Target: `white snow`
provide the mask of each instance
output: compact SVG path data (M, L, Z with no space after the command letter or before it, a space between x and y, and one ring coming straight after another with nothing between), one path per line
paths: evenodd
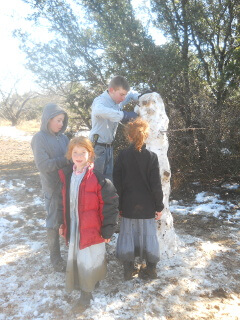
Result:
M28 188L27 182L16 178L9 181L5 179L0 179L0 320L15 320L30 319L39 320L62 319L72 320L76 319L111 320L115 319L156 320L188 320L192 319L239 320L240 308L239 297L235 291L228 289L236 284L236 279L228 271L227 266L221 261L225 253L237 255L237 251L229 248L227 242L206 240L186 234L179 235L180 242L178 251L172 258L160 261L158 265L158 279L147 281L136 278L124 283L122 268L114 256L117 234L113 238L108 248L108 276L93 293L94 299L90 307L84 313L77 316L71 312L72 305L80 295L76 292L69 294L64 289L65 277L64 273L54 273L49 263L48 251L46 242L44 212L44 203L37 188ZM218 194L207 192L200 192L192 203L181 201L172 200L170 208L171 212L181 215L201 215L207 222L210 217L231 221L232 231L229 240L235 243L236 249L240 242L237 233L238 229L233 223L240 220L240 210L230 202L221 200ZM62 240L62 245L65 260L67 256L67 248ZM236 257L236 269L235 276L239 275L239 262ZM13 133L19 138L19 131L11 130L11 138L15 137ZM217 294L226 294L226 297L220 298ZM5 131L0 129L0 136Z
M231 190L235 190L240 188L240 185L236 183L232 183L232 184L225 183L224 185L223 183L221 187L224 188Z
M231 154L231 151L230 150L226 148L222 148L221 150L222 154L229 155Z
M179 201L173 200L170 203L170 208L171 212L175 212L176 213L185 215L190 214L199 214L203 213L221 219L224 215L224 213L228 213L227 215L228 219L240 219L238 211L235 209L234 211L234 204L221 200L219 195L214 193L206 192L202 192L197 194L195 198L195 202L192 206L184 205L183 201L177 202ZM229 215L229 210L231 212Z
M27 134L24 131L20 130L13 126L3 126L1 127L0 128L0 135L1 139L2 139L6 140L10 138L21 141L30 141L32 138L32 136Z

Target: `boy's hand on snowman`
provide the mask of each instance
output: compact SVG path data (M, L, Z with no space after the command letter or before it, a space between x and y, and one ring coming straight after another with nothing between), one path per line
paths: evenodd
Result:
M161 216L162 216L162 212L156 212L155 215L155 220L160 220Z

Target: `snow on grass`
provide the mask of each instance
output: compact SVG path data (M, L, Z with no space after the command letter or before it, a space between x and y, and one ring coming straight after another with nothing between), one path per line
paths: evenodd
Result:
M238 320L240 312L239 298L238 291L234 289L237 285L237 275L239 278L239 257L235 248L239 245L238 228L233 224L229 225L230 235L228 242L218 241L207 241L189 234L179 235L179 249L170 259L161 260L158 265L158 279L146 281L139 279L136 275L133 280L127 282L123 281L123 270L121 265L115 257L115 248L118 234L115 234L107 247L108 255L108 274L105 280L101 281L100 287L93 292L94 299L91 303L91 307L81 314L75 315L71 310L72 306L79 297L79 291L68 294L65 290L65 273L55 273L50 266L46 238L43 201L33 188L27 188L26 183L18 179L14 179L9 182L5 180L0 181L0 292L0 320L18 320L27 319L42 320L59 319L112 320L116 319L125 320L166 320L170 319L179 320L205 319L224 320ZM220 219L240 219L240 211L230 202L221 200L216 193L202 192L196 195L195 201L189 203L171 200L171 211L183 215L202 215L207 222L209 217L213 216ZM224 263L225 254L229 254L228 259L233 255L234 261L227 260L229 264ZM67 249L61 240L64 257L66 259ZM237 267L229 270L230 262ZM232 248L228 247L230 241L234 244ZM15 131L19 137L19 131ZM32 211L28 208L34 207Z
M40 320L59 319L93 319L97 320L130 319L166 320L171 318L176 320L183 319L197 319L206 318L214 312L215 319L233 319L239 310L237 297L232 293L230 302L231 308L227 305L223 304L219 310L214 307L219 301L211 302L210 298L214 290L225 287L234 280L229 277L224 265L218 263L216 259L221 256L230 249L222 244L203 240L189 235L182 235L178 252L171 259L160 261L158 265L158 279L145 281L135 277L132 281L124 282L121 265L114 256L117 234L113 238L108 248L110 255L108 263L109 274L106 279L101 282L100 287L93 292L94 300L85 312L76 316L72 313L71 308L73 304L80 295L76 292L67 295L64 287L65 283L65 275L61 273L54 273L49 263L48 251L45 239L42 235L45 229L39 222L45 221L33 215L26 217L24 211L26 204L24 199L19 204L18 216L20 215L26 220L21 228L14 228L14 221L8 221L7 216L16 214L15 207L6 203L2 209L12 207L13 212L9 209L1 212L2 216L0 220L3 234L7 233L15 239L10 243L4 243L4 247L0 248L0 283L3 289L0 295L1 306L0 313L0 319L5 320L28 319ZM10 203L14 202L14 194L21 183L14 181L4 182L4 192L11 192ZM219 203L218 197L199 194L195 206L187 207L192 209L203 202ZM39 206L39 210L44 210L41 200L38 204L32 203ZM177 201L173 201L174 205L178 205ZM32 193L33 200L36 196ZM208 302L206 307L206 296ZM184 313L184 318L180 315Z
M44 205L44 200L41 198L37 196L35 197L34 197L33 201L33 205L37 205L36 206L40 205Z
M230 219L240 219L239 214L237 209L234 209L235 205L229 201L221 200L219 195L214 193L206 192L201 192L196 195L194 204L191 206L185 205L183 201L179 201L173 200L170 203L170 208L171 212L184 215L191 214L202 214L212 216L216 218L223 219L223 217Z
M13 126L4 126L0 127L0 135L1 139L2 139L6 140L10 138L15 140L22 141L31 141L32 137L31 135L25 134L27 133L21 130L20 130Z
M224 185L223 183L221 187L224 188L231 190L236 190L240 188L240 185L236 183L232 183L232 184L225 183Z

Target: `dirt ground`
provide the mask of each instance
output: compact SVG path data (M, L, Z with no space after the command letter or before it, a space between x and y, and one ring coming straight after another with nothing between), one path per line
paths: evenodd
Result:
M179 296L182 302L185 298L185 303L181 303L181 307L173 307L170 300L166 300L166 304L164 307L164 289L166 285L170 283L176 291L181 280L173 273L166 279L161 282L153 282L149 295L150 299L162 298L161 304L156 303L151 311L151 316L143 318L138 317L141 307L141 299L129 310L130 314L135 314L135 319L195 320L199 319L230 320L239 320L240 300L240 255L239 224L221 220L217 218L200 215L179 215L173 214L174 226L177 234L186 240L191 237L197 241L189 240L188 247L193 247L195 252L204 251L203 244L210 243L221 248L226 248L220 253L214 255L214 249L211 251L212 259L206 272L208 279L211 283L207 289L207 285L203 285L204 289L198 289L199 299L198 303L191 299L191 292L184 291L186 293L171 291L174 297ZM34 164L29 142L10 140L0 140L0 147L1 153L0 164L1 180L10 181L14 179L18 179L25 182L28 189L38 189L40 194L41 188L38 173ZM108 260L112 259L114 260L110 265L106 283L103 290L108 294L109 299L118 292L124 289L119 284L122 279L122 272L116 260L113 259L111 249L108 253ZM63 317L61 311L58 307L51 306L51 315L48 319L96 319L92 311L82 316L75 318L68 309ZM15 317L17 305L12 301L10 305L5 295L4 306L0 307L0 311L7 316L0 319L21 319L20 315ZM28 225L21 229L25 236L29 235L32 239L45 242L44 226L39 226L39 231L35 234L31 234L32 226ZM44 220L45 215L44 211L30 204L27 210L28 219L33 219L36 214ZM36 256L29 260L31 270L40 263ZM32 195L20 193L21 201L30 201ZM143 284L134 280L134 285L138 293ZM233 194L233 200L237 206L240 200L238 194ZM122 319L115 312L112 317L100 318L103 319ZM160 306L163 306L165 311L164 317L158 314ZM0 248L7 248L9 243L2 241ZM66 302L71 302L74 296L68 297L64 294ZM33 315L30 316L26 319L44 319ZM19 218L19 227L22 227L24 223L24 216L21 222ZM44 268L38 267L36 273L42 273ZM63 284L57 288L64 291ZM9 260L9 267L15 264ZM134 318L125 316L123 318L132 319ZM222 266L218 269L214 269L216 266ZM44 250L47 255L47 250L45 246ZM14 239L11 239L11 243L14 243ZM219 281L219 285L216 285L216 281ZM0 194L0 201L3 200ZM169 266L168 270L174 267ZM221 279L221 272L224 273ZM27 281L25 276L23 281ZM28 290L34 290L34 288Z

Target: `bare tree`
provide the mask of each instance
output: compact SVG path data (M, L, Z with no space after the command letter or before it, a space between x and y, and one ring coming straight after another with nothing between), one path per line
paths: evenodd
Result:
M26 114L30 108L29 101L38 97L39 95L38 93L32 92L28 92L21 95L17 92L14 86L13 87L10 91L6 93L0 87L0 94L1 98L0 105L0 117L6 120L11 121L11 126L16 126L19 122Z

